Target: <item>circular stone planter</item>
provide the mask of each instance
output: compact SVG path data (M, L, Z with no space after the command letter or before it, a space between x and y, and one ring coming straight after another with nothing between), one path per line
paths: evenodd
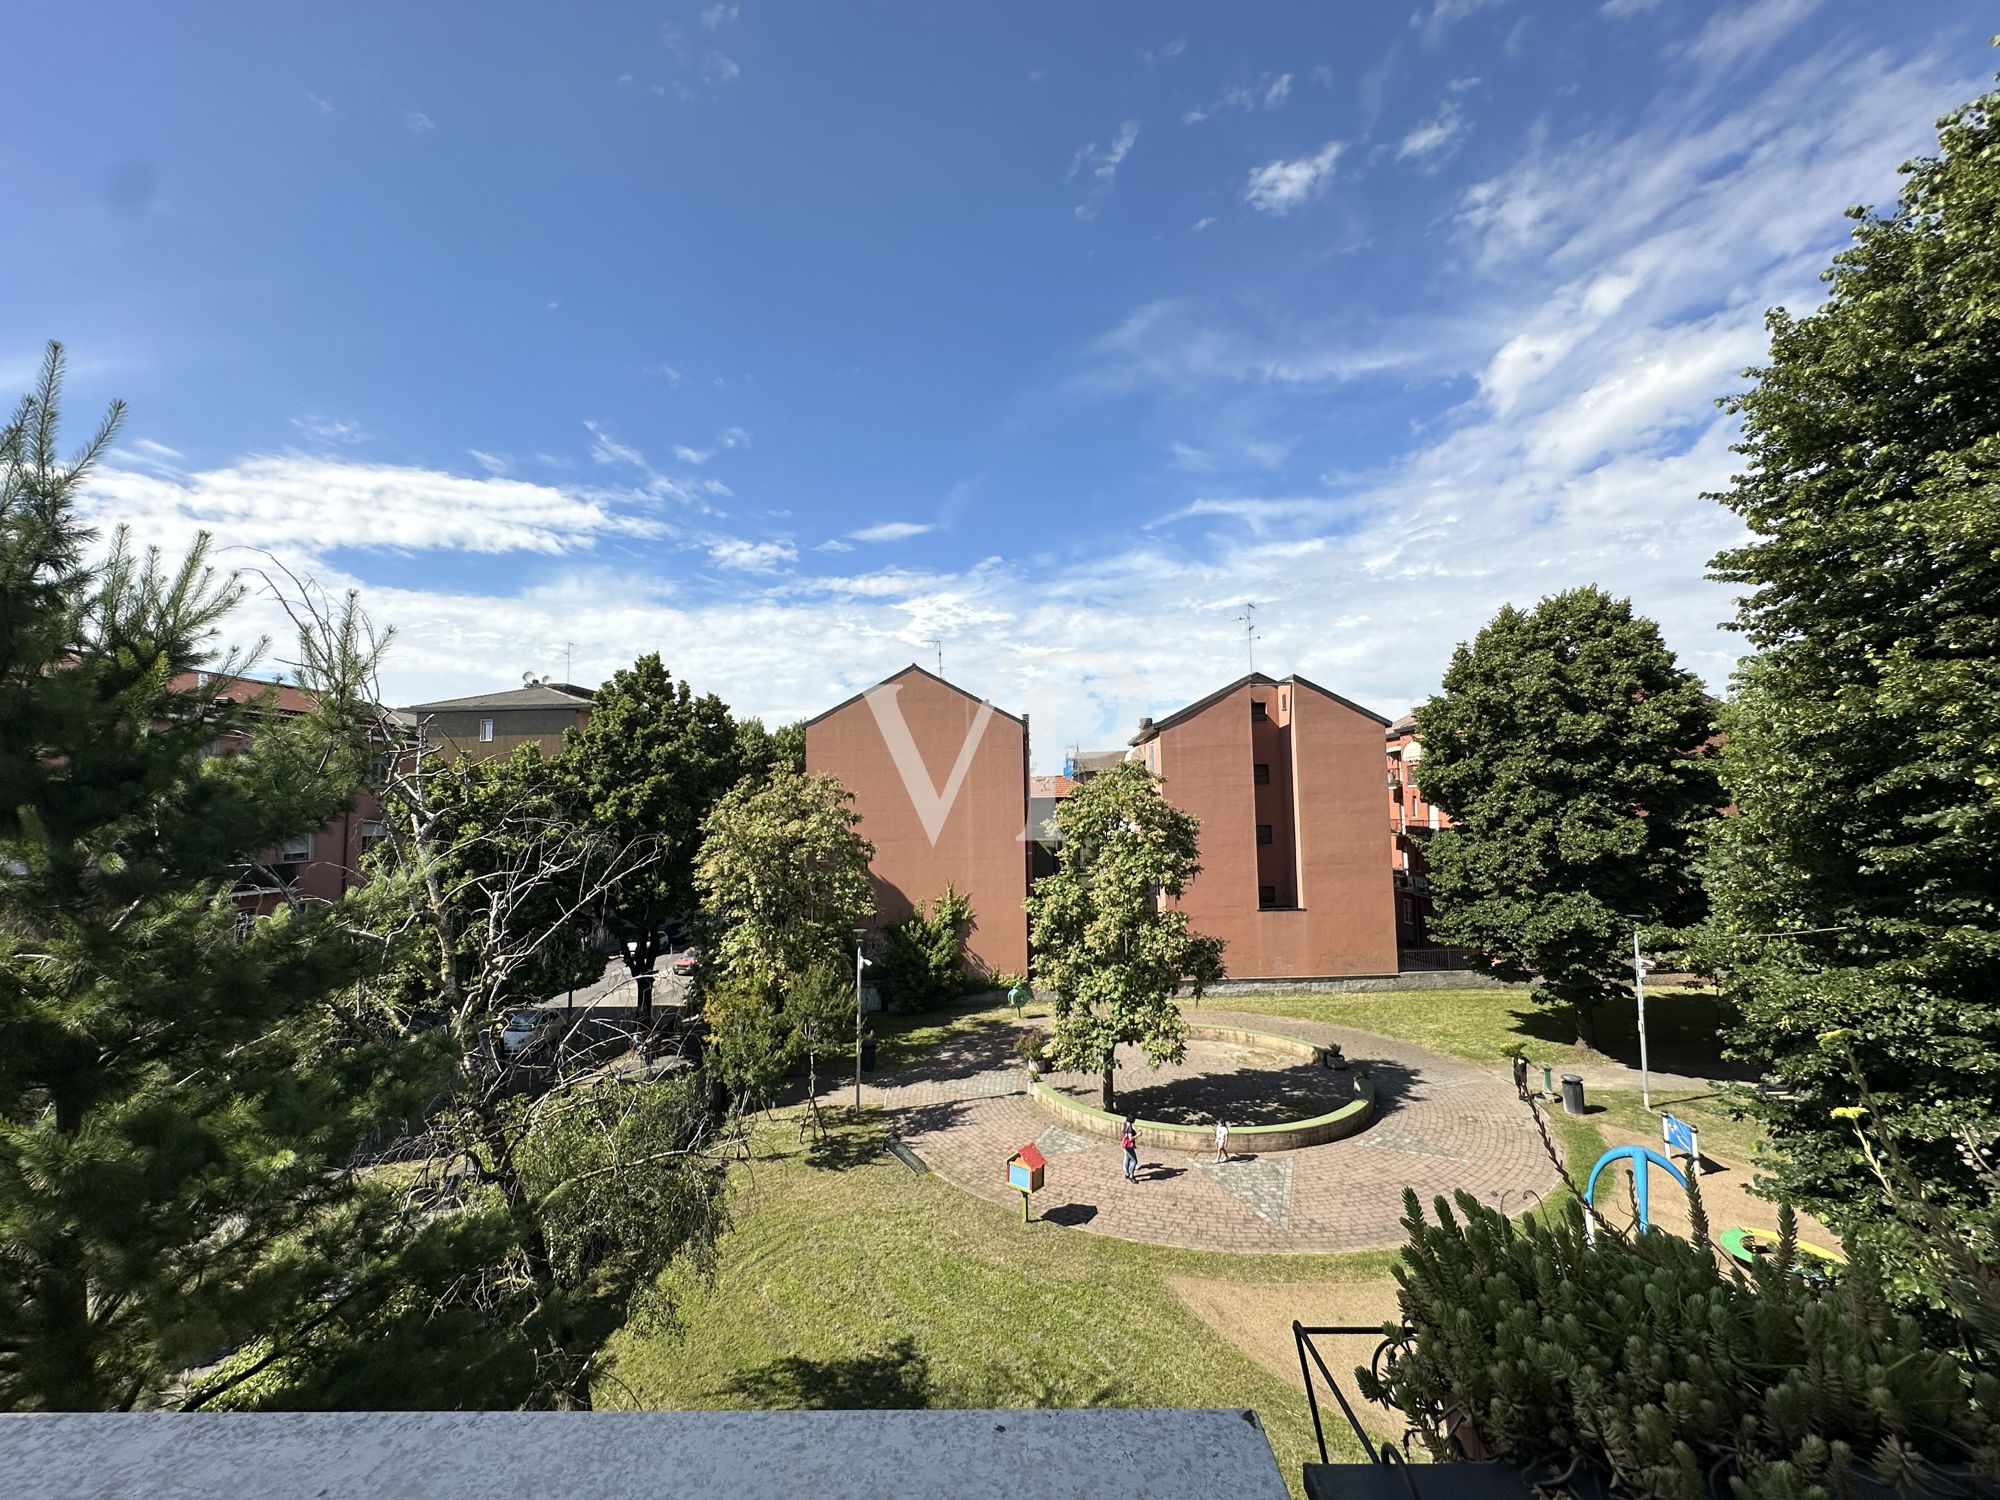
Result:
M1297 1121L1265 1125L1230 1125L1228 1140L1232 1151L1245 1153L1296 1150L1341 1139L1361 1131L1373 1117L1376 1093L1372 1077L1356 1072L1356 1097L1329 1113ZM1037 1107L1059 1119L1067 1128L1117 1139L1122 1131L1125 1117L1089 1106L1035 1078L1029 1092ZM1298 1039L1227 1027L1191 1025L1186 1030L1190 1038L1255 1046L1316 1062L1324 1049ZM1213 1149L1213 1126L1208 1124L1183 1125L1142 1119L1135 1123L1140 1145L1191 1152Z

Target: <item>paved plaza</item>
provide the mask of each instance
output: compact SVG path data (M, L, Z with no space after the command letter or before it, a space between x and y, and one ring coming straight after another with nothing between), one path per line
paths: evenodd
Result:
M866 1088L866 1101L883 1107L898 1138L932 1170L980 1197L1017 1208L1020 1196L1004 1184L1004 1162L1021 1145L1034 1141L1048 1159L1045 1187L1033 1200L1038 1219L1133 1240L1187 1248L1266 1252L1334 1252L1398 1247L1407 1239L1399 1224L1405 1185L1425 1199L1462 1189L1513 1214L1554 1188L1557 1178L1527 1111L1504 1076L1421 1048L1342 1027L1195 1008L1186 1012L1190 1023L1238 1027L1340 1046L1352 1063L1368 1065L1378 1089L1375 1121L1359 1135L1325 1145L1287 1152L1245 1153L1218 1165L1201 1154L1142 1148L1139 1182L1127 1183L1116 1142L1066 1129L1025 1095L1025 1074L1012 1057L1016 1026L1002 1023L965 1034ZM1152 1076L1133 1048L1131 1065L1120 1068L1119 1087L1152 1092L1169 1080Z

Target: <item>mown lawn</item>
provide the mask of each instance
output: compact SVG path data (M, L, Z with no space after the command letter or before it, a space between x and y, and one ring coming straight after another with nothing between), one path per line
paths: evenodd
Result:
M1236 1281L1375 1280L1388 1274L1390 1251L1335 1257L1231 1256L1137 1245L1040 1222L1024 1226L1009 1210L971 1197L933 1175L916 1176L881 1150L883 1121L871 1112L858 1123L840 1120L824 1146L802 1149L789 1113L759 1129L754 1158L737 1169L733 1218L711 1280L673 1272L662 1286L674 1300L676 1327L643 1317L617 1336L595 1398L602 1406L681 1409L1127 1405L1256 1408L1292 1486L1313 1440L1302 1388L1269 1374L1197 1320L1162 1279L1177 1274Z
M1221 1009L1339 1024L1410 1042L1471 1061L1494 1064L1520 1049L1537 1062L1606 1061L1638 1066L1636 1007L1631 1001L1607 1003L1597 1011L1597 1051L1576 1048L1571 1013L1535 1004L1523 989L1479 988L1331 994L1217 994L1202 1002ZM1673 991L1647 995L1648 1058L1653 1069L1704 1077L1730 1066L1721 1057L1722 1033L1734 1018L1728 1002L1709 992Z
M1746 1169L1754 1167L1764 1133L1754 1121L1733 1119L1719 1094L1707 1091L1697 1093L1657 1088L1652 1090L1652 1108L1646 1109L1638 1090L1593 1090L1586 1095L1592 1123L1611 1124L1646 1136L1657 1148L1660 1137L1659 1112L1666 1110L1696 1126L1703 1153Z

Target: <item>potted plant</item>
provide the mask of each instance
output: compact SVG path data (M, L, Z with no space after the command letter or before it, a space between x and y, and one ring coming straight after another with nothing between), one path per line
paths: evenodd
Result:
M1023 1031L1016 1043L1015 1051L1025 1064L1032 1080L1041 1077L1048 1069L1047 1037L1040 1029L1030 1028Z

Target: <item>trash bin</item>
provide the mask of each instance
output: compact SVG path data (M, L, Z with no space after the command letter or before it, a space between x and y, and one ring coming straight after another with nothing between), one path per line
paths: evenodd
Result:
M876 1065L876 1041L872 1038L864 1040L861 1045L861 1063L862 1071L867 1072L873 1071Z
M1571 1073L1562 1076L1562 1090L1563 1106L1566 1114L1581 1117L1585 1112L1583 1081L1580 1075Z

